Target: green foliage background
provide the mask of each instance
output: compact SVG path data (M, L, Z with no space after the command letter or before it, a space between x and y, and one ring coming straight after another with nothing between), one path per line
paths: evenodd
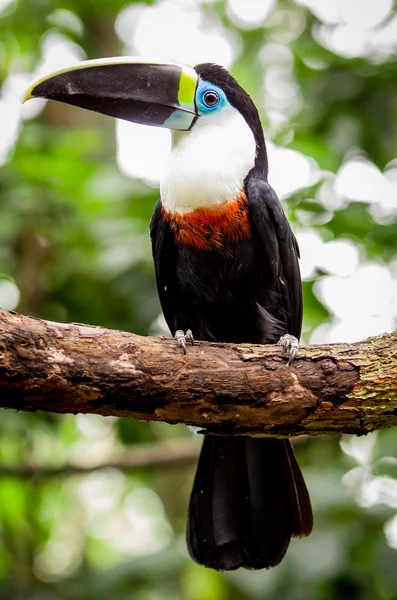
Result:
M362 442L346 440L343 454L336 439L300 440L296 449L312 495L316 525L310 539L294 541L282 565L272 571L220 574L198 567L188 557L184 544L184 521L194 468L183 466L169 470L144 469L127 475L111 470L98 474L50 480L0 477L0 599L9 600L126 600L223 600L278 599L300 600L335 599L397 599L396 551L388 543L384 527L396 515L396 435L391 429ZM0 170L0 279L16 282L21 296L17 310L51 320L85 322L147 335L160 312L149 246L148 223L159 191L126 177L116 167L113 122L95 115L49 103L37 119L24 122L12 153ZM396 56L374 62L366 58L343 58L322 47L312 34L318 20L308 10L289 0L278 1L279 16L270 26L241 31L228 17L222 1L203 6L203 10L218 17L239 36L243 48L231 71L252 94L261 112L265 131L268 123L261 93L264 67L258 57L262 47L289 32L291 13L306 24L299 36L286 43L293 54L293 72L303 100L301 111L272 140L315 158L322 170L337 171L350 147L359 147L380 169L397 156ZM57 466L98 450L98 461L133 448L134 444L192 435L186 428L113 419L17 413L3 410L0 419L0 461L12 466L28 462ZM89 58L118 54L123 50L114 30L114 20L126 1L22 0L11 2L0 14L0 85L15 71L32 71L40 58L40 42L48 31L57 31L81 46ZM325 239L349 238L359 245L361 258L389 262L396 257L396 222L374 222L365 203L344 203L329 219L315 187L287 198L285 205L294 228L308 223ZM147 519L152 538L162 540L148 548L141 529L127 528L125 535L137 536L133 548L108 538L106 532L132 505L133 519ZM330 317L312 289L319 272L305 284L305 329L308 334ZM382 476L386 490L384 504L372 503L358 493L366 481L377 482ZM66 10L81 19L82 31L64 26L58 10ZM354 467L357 479L357 495L341 479ZM89 501L105 497L104 507L93 509Z

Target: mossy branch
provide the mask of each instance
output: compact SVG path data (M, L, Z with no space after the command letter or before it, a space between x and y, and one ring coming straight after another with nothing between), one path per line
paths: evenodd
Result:
M200 342L189 348L185 357L173 339L144 337L87 325L53 323L0 309L0 406L19 410L34 411L41 410L62 413L91 413L195 425L213 433L285 436L350 433L360 434L397 424L397 333L382 335L359 343L303 346L292 366L288 367L281 347L277 345L227 344Z

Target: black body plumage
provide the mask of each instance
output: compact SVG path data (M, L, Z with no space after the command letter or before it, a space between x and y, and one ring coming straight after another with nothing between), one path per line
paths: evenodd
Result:
M257 148L255 165L245 179L244 192L247 199L250 225L250 239L224 243L219 247L204 249L178 244L159 200L151 220L151 237L158 289L164 316L173 335L177 329L191 329L196 339L225 342L276 343L282 334L289 333L299 338L302 318L302 302L297 243L276 195L267 182L266 148L257 110L249 97L226 70L213 65L200 65L195 69L202 77L222 87L230 103L240 111L253 131ZM242 566L255 569L270 567L278 564L285 554L291 537L308 535L312 528L312 514L308 493L289 441L263 438L208 436L204 440L191 496L188 519L187 540L191 556L199 563L218 570L231 570Z

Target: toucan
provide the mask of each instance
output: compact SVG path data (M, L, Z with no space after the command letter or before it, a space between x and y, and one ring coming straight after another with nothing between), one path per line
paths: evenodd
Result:
M40 97L59 101L136 123L169 128L172 132L172 146L160 184L160 196L150 223L150 232L159 298L167 324L185 352L194 339L230 343L277 343L281 337L292 361L296 352L302 318L302 294L298 245L276 194L268 182L268 162L264 136L258 112L251 98L224 67L210 63L202 63L193 68L178 64L130 57L86 61L36 80L25 93L24 100ZM272 568L282 560L292 537L303 537L310 534L314 522L309 495L289 439L206 434L204 439L188 508L187 543L190 556L199 564L218 570Z

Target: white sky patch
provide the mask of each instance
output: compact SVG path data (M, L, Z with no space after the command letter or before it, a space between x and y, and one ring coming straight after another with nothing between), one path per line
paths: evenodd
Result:
M143 179L152 185L156 186L159 184L171 146L171 135L169 130L164 128L150 127L118 120L116 126L117 150L117 160L120 170L126 175L130 177Z
M360 491L359 505L365 507L369 507L381 504L383 504L392 508L397 509L397 480L388 476L374 476L370 475L370 476L365 477L362 483Z
M267 43L262 48L259 53L259 58L261 63L266 70L274 65L281 66L288 68L288 72L292 74L292 70L294 62L294 58L292 53L288 46L283 45L278 43Z
M291 136L293 136L293 133L290 128L289 120L286 114L280 111L276 110L267 110L266 113L268 123L267 124L267 136L270 138L274 138L278 133L282 132L284 135L287 130L291 131Z
M384 316L391 319L395 317L397 307L393 299L393 294L396 290L396 281L392 279L389 269L386 265L375 263L362 263L350 277L327 276L318 281L318 293L324 302L335 315L341 318L353 318L361 313L362 317L375 318Z
M378 432L373 432L366 436L359 438L355 436L343 436L340 443L342 451L356 461L357 465L348 471L342 479L343 484L359 505L363 507L370 507L379 504L384 504L397 509L397 481L387 476L381 475L374 475L372 471L373 459L373 453L378 436ZM397 460L390 457L385 457L375 463L375 467L382 462L397 464Z
M43 39L42 44L42 57L35 70L34 77L37 77L49 74L54 71L74 65L79 62L86 59L86 55L83 49L64 35L60 34L54 30L50 30Z
M356 27L352 25L339 25L334 27L330 27L322 25L314 28L314 36L317 42L333 52L344 57L349 58L360 56L365 56L370 60L375 63L386 59L395 52L397 45L397 16L394 16L387 24L375 30L368 30Z
M15 108L19 108L19 114L22 119L32 119L37 116L44 106L46 101L42 99L37 99L33 102L27 102L22 105L20 101L23 94L32 80L32 75L29 73L13 73L7 79L3 87L3 93L12 97L15 104Z
M386 167L384 174L384 193L378 202L374 203L370 206L370 213L374 219L378 222L386 224L393 222L397 217L397 166L395 165L390 168Z
M339 195L347 197L349 200L353 200L370 203L378 200L384 190L386 183L380 170L371 162L359 158L347 161L340 168L336 175L335 191Z
M365 469L359 467L348 472L343 479L343 482L350 491L355 497L357 502L360 506L368 508L379 504L383 504L395 509L397 508L397 480L387 476L373 476Z
M334 185L335 192L337 197L355 201L365 202L371 205L370 212L375 219L386 223L391 222L397 215L397 168L393 161L388 169L383 173L372 163L362 158L354 158L344 163L336 174Z
M317 267L333 275L340 277L346 277L352 275L358 265L359 257L359 249L351 240L341 239L332 240L322 245L316 256L316 263Z
M20 115L19 98L17 99L14 94L8 92L3 89L0 95L0 129L1 133L0 140L0 166L6 162L18 138L20 127L21 116Z
M353 26L343 25L344 26L339 26L327 31L323 30L323 35L320 35L320 40L325 41L324 45L336 53L347 58L351 58L364 55L370 50L369 45L368 33L364 30Z
M55 25L56 27L60 27L70 32L74 35L81 37L84 32L84 26L81 20L76 13L66 9L56 9L47 17L47 21L52 25Z
M332 1L328 0L295 0L296 3L306 7L310 9L313 14L317 17L323 22L332 24L338 22L340 18L339 6L340 2L339 0Z
M20 101L22 95L31 81L37 77L76 63L85 58L84 52L80 47L61 34L51 31L44 38L42 44L42 57L33 74L29 73L12 73L5 82L1 89L0 100L0 165L5 163L10 155L19 135L21 119L31 119L37 116L43 108L46 101L41 99L33 99L23 105Z
M314 279L317 265L317 257L320 253L323 246L324 246L324 242L320 235L314 230L303 230L295 232L300 250L301 259L300 260L301 279L305 281Z
M386 58L391 52L397 48L397 14L394 14L383 26L378 28L372 32L371 39L372 45L377 54L384 54L378 58Z
M264 81L265 103L266 110L278 110L290 117L295 114L301 109L302 103L301 91L297 83L293 81L291 67L283 65L274 65L265 69Z
M360 263L348 278L335 275L324 276L315 282L315 293L329 310L333 316L331 323L317 328L311 339L311 343L325 342L352 342L385 332L391 332L396 328L397 320L397 280L387 266L372 262Z
M81 548L83 543L82 536L82 531L78 534L76 526L67 528L64 523L58 523L51 532L52 536L40 549L34 559L34 570L37 577L42 580L52 582L55 580L68 577L74 573L78 567L81 560ZM53 560L56 555L57 561Z
M312 159L297 151L285 148L277 147L267 141L267 147L269 162L269 182L275 190L279 198L283 199L288 197L297 190L302 189L314 184L320 176L320 171L316 162Z
M372 28L377 26L384 21L389 14L393 6L393 0L295 0L297 3L307 7L322 21L329 24L336 24L341 23L350 24L362 28Z
M317 200L327 209L330 211L339 210L343 208L349 204L349 200L344 196L336 194L335 185L336 179L335 174L327 172L328 173L323 172L324 180L319 189L316 195Z
M115 23L115 30L118 37L124 44L128 46L132 45L135 35L136 29L139 19L143 12L147 9L147 5L142 3L136 3L128 5L118 13Z
M154 336L169 336L170 332L163 313L159 314L153 321L151 325L148 334Z
M314 230L299 230L295 233L299 245L301 257L300 261L301 275L304 281L315 279L317 268L339 277L346 277L353 274L358 264L359 258L359 249L351 240L345 239L332 240L328 242L324 242L319 233Z
M231 31L224 28L219 20L205 16L198 3L190 6L182 5L172 0L160 0L155 6L145 7L129 8L122 12L116 23L116 30L126 45L126 53L178 61L184 64L192 65L202 62L215 62L229 67L235 59L238 51L238 38ZM131 26L129 35L125 17L130 21ZM121 24L122 17L125 22Z
M154 491L143 487L136 481L129 479L128 484L134 487L124 498L126 484L124 476L115 470L109 469L104 472L90 474L79 486L80 496L83 502L88 532L93 537L109 541L116 548L120 551L135 555L149 554L164 549L168 544L172 535L172 530L166 518L163 504L160 498Z
M99 513L105 511L109 511L117 506L125 489L125 475L116 469L108 469L99 471L95 471L87 475L78 485L79 494L84 503L93 511Z
M379 467L385 465L397 467L397 458L390 456L385 456L375 462L373 453L379 432L373 432L364 437L349 436L343 436L340 444L343 452L355 460L357 465L348 471L342 479L343 485L360 507L368 508L382 504L397 510L397 480L387 475L378 475L374 474ZM385 538L390 547L397 549L397 514L384 525Z
M14 310L18 305L20 297L20 293L18 288L14 282L4 279L0 281L0 307L9 310Z
M261 26L268 15L275 6L275 0L228 0L227 7L227 14L232 23L243 29L251 29Z
M370 466L372 462L374 449L378 436L378 430L362 437L352 436L342 436L340 443L341 448L345 454L352 457L360 466Z
M139 554L142 554L142 540L145 540L143 553L147 554L160 551L168 545L172 534L172 530L166 518L163 504L159 496L152 490L143 487L132 491L127 496L125 500L125 508L126 524L131 530L132 536L126 536L123 527L118 542L121 547Z
M319 26L314 28L314 34L317 41L327 48L335 53L348 58L364 55L375 62L389 56L397 47L397 15L391 16L391 12L393 8L393 0L378 0L374 1L352 0L295 0L300 4L309 8L318 18L322 22Z
M346 10L339 14L333 21L333 25L323 23L314 28L314 37L322 45L337 54L349 58L360 56L365 56L373 62L385 59L397 49L397 14L388 17L391 9L391 0L381 0L381 2L344 2Z
M264 96L264 106L266 114L271 115L273 111L284 115L288 122L293 115L297 113L301 108L303 103L300 86L294 78L293 69L294 58L290 50L287 45L280 43L266 43L261 50L259 54L259 58L264 70L264 84L263 88Z
M394 516L394 517L385 524L384 532L389 546L392 548L397 549L397 515Z
M110 417L104 418L101 416L89 414L78 414L76 417L76 424L78 429L84 437L89 439L102 438L106 435L112 432L112 426L116 418L114 417Z
M340 19L346 23L351 24L364 29L364 28L371 29L381 24L389 14L393 6L393 0L378 0L374 1L352 0L331 0L337 4L340 14Z
M4 10L5 10L8 5L9 5L14 1L12 0L0 0L0 13Z
M82 49L67 38L57 33L51 32L44 38L42 45L42 57L34 73L12 73L5 82L1 90L0 101L0 166L7 160L17 140L20 129L21 119L31 119L37 116L44 106L46 101L41 99L33 99L23 105L20 101L21 96L33 79L39 76L70 65L84 59L85 55Z
M12 73L5 81L1 89L0 98L0 165L5 163L9 158L19 135L21 124L21 120L25 118L34 118L40 111L45 102L41 100L29 104L22 105L20 99L23 93L32 79L32 75L25 73Z

